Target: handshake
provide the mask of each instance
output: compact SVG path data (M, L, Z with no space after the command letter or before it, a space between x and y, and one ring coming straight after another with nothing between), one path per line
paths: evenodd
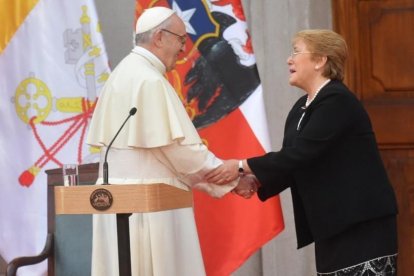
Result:
M245 160L241 161L233 159L229 160L224 160L222 165L211 171L206 175L207 182L214 183L219 185L223 185L235 180L239 177L239 181L237 186L231 192L247 199L251 198L257 191L260 186L260 183L257 179L252 173ZM242 171L243 173L239 172Z
M252 197L257 191L260 184L257 179L254 175L248 174L250 175L244 175L240 177L238 184L232 191L232 193L236 194L246 199L248 199Z

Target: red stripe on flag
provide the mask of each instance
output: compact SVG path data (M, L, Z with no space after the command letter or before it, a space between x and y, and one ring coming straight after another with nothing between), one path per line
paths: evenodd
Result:
M227 159L246 158L264 154L265 151L254 134L245 118L239 109L236 109L221 120L206 128L199 130L200 135L207 143L208 148L216 154L220 158Z
M251 199L247 200L232 194L227 195L222 199L214 199L200 192L195 192L195 213L198 231L207 275L211 276L228 275L235 271L246 259L281 231L284 227L279 197L275 197L262 203L256 196ZM264 150L260 144L240 110L236 109L226 117L208 128L199 131L200 135L207 141L209 149L221 158L245 158L263 154Z

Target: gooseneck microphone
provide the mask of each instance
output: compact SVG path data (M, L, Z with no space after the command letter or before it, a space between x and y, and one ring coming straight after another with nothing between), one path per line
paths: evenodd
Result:
M108 169L107 156L110 148L118 135L124 126L131 116L135 115L136 111L137 113L137 109L138 108L134 107L130 109L128 117L125 120L117 132L114 137L111 141L106 150L103 166L103 175L104 181L103 185L107 185L109 184L108 182L109 176Z

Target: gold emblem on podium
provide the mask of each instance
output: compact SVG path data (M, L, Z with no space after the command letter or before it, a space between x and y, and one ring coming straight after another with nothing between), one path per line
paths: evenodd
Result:
M90 203L94 209L101 211L104 211L108 209L112 206L113 201L113 197L111 193L107 190L102 188L101 188L94 190L91 194L90 199Z

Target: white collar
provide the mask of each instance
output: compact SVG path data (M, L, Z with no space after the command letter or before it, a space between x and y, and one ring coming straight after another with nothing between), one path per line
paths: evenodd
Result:
M153 66L157 68L157 70L161 72L161 74L165 74L166 72L166 67L158 57L148 50L140 46L136 46L132 49L132 53L134 53L142 56L148 60Z

